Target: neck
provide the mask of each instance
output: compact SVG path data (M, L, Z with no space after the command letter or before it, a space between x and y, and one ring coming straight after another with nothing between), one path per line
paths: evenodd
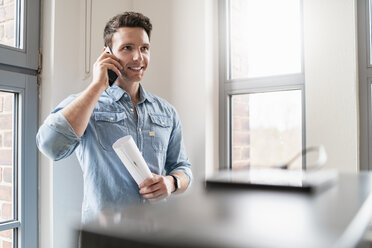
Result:
M132 100L133 101L138 102L140 97L139 86L139 82L129 82L125 80L117 80L117 82L118 86L127 92L130 96Z

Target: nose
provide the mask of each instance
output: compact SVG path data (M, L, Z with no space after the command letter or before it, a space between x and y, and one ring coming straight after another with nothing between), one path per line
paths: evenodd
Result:
M135 61L140 61L140 63L143 59L143 55L140 49L136 49L134 50L133 59Z

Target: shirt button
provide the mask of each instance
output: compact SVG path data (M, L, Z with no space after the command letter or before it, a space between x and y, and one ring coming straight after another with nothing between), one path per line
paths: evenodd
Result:
M166 123L162 122L160 122L164 125Z
M124 96L125 97L129 96L125 93Z
M113 121L115 119L112 117L110 117L110 120Z
M138 132L141 132L141 128L137 129L140 131Z
M133 112L133 108L131 108L130 111Z

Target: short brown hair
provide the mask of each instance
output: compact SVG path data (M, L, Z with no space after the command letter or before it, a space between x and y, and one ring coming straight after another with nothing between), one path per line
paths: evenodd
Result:
M119 28L124 27L139 27L144 29L150 39L151 32L152 28L152 25L149 18L140 13L134 12L124 12L124 13L116 15L108 21L104 29L104 40L105 46L107 46L111 47L112 43L112 37L113 35Z

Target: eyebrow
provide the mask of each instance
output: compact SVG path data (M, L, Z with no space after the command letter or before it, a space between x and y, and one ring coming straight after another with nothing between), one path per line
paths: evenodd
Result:
M125 44L121 44L120 47L125 46L133 46L136 44L132 43L123 43ZM150 44L148 43L143 43L142 46L145 45L146 46L150 46Z

